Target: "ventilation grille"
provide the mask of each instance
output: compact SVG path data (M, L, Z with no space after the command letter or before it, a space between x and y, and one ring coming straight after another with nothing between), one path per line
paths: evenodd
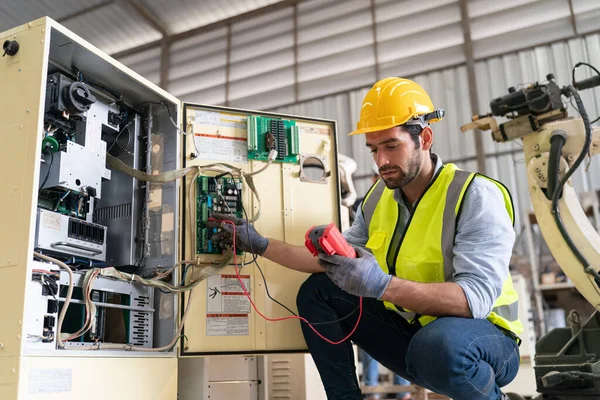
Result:
M107 144L107 152L111 155L115 157L119 157L124 155L128 155L132 154L134 141L134 136L129 128L130 122L123 128L118 132L104 132L102 138Z
M131 343L136 346L148 347L152 346L150 335L150 332L152 328L151 323L152 314L147 312L134 311L131 315L132 319L131 324L132 327L131 332ZM141 308L147 308L151 307L150 302L150 297L144 296L133 297L132 305Z
M130 341L134 346L148 347L152 346L151 340L152 320L152 313L140 311L131 311L131 336ZM133 297L131 306L139 308L151 308L150 297L140 295L136 297Z
M132 204L130 203L123 204L117 205L97 209L94 214L94 222L100 222L113 219L126 218L130 217L132 212Z
M292 399L292 381L290 360L286 359L273 359L271 362L271 392L269 398L274 399Z

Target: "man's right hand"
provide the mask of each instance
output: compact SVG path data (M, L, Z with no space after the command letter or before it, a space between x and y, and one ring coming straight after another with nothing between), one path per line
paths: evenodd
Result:
M222 245L233 244L233 233L234 229L231 223L224 221L230 221L235 224L236 248L241 250L262 256L266 250L270 240L262 236L258 233L252 225L248 223L246 219L238 218L234 216L216 213L211 216L216 220L207 222L207 227L212 228L221 228L222 231L214 234L211 239L218 242Z

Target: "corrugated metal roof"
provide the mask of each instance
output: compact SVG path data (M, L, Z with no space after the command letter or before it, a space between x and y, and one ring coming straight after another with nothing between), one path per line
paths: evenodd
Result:
M48 1L30 0L6 1L0 2L0 32L4 31L45 16L58 20L88 8L105 2L105 0L89 0L85 1L75 0L56 0Z
M197 27L202 26L256 9L279 2L277 0L175 0L163 1L165 0L144 0L144 4L166 25L170 28L170 33L180 33Z
M87 9L94 10L65 20L63 24L73 31L104 51L111 54L156 41L162 37L159 31L152 27L129 2L122 0L54 0L50 1L29 0L0 1L0 32L44 16L48 16L59 21ZM279 0L137 0L143 7L147 8L166 29L171 35L203 26L279 2Z
M160 39L163 36L157 31L139 14L130 6L123 2L119 1L78 17L69 20L64 23L66 27L109 54L121 51L140 45Z

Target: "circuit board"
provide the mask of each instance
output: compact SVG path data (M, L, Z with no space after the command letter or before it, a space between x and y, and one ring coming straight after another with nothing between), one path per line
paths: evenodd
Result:
M85 219L87 213L86 212L85 202L83 197L79 192L69 191L64 192L57 190L49 189L40 191L38 202L40 208L41 208L79 218Z
M212 236L221 229L215 228L209 228L207 225L209 217L213 212L235 216L239 218L244 218L244 213L242 203L242 181L238 179L219 177L200 176L197 180L197 217L196 254L222 254L224 249L217 243L213 242Z
M278 153L276 162L298 164L299 144L298 128L295 121L275 118L270 118L254 116L248 116L247 126L248 132L248 160L267 161L270 149L275 149Z

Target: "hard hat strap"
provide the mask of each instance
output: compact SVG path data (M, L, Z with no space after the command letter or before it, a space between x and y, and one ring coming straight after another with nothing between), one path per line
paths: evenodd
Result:
M425 120L424 116L418 116L413 119L409 120L402 125L418 125L423 129L430 124Z
M441 109L438 109L434 111L434 112L423 115L424 120L427 121L431 120L432 119L441 119L443 118L445 114L445 110Z
M406 122L404 125L420 125L422 129L429 125L429 120L438 120L442 119L446 112L442 109L438 109L433 112L421 115L414 118Z

